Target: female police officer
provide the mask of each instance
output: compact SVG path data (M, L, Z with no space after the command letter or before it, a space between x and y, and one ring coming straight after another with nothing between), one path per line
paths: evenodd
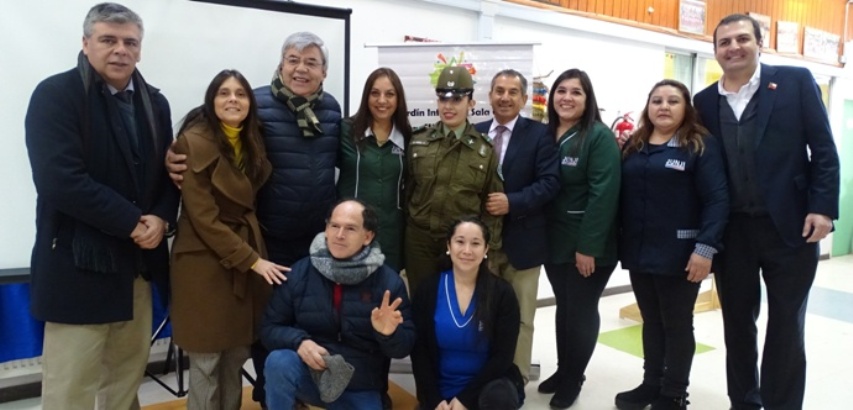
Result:
M502 182L497 172L497 160L490 139L474 129L467 119L468 113L475 104L473 98L473 80L466 68L459 66L447 66L440 73L436 87L439 122L415 130L407 153L408 163L408 174L406 192L408 210L404 249L406 273L412 293L423 279L438 272L437 259L446 249L445 235L451 221L465 215L478 215L486 224L492 233L492 239L489 248L494 250L500 249L501 228L501 217L492 216L484 209L489 192L503 192Z

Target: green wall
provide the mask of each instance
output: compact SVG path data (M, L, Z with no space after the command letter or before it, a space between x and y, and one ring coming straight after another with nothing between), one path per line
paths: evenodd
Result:
M840 213L833 236L831 256L838 256L853 253L853 100L846 100L844 104L844 124L841 139L841 151L839 151L841 166Z

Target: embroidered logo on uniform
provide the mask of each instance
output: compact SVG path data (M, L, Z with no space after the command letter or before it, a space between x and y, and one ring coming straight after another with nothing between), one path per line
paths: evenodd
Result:
M392 154L395 155L401 156L404 155L404 150L401 148L397 146L393 146L395 147L392 147Z
M562 158L561 165L566 166L576 167L578 164L579 158L577 157L571 157L567 156Z
M686 168L686 161L676 160L678 159L668 159L665 165L666 168L674 169L680 171L684 171Z

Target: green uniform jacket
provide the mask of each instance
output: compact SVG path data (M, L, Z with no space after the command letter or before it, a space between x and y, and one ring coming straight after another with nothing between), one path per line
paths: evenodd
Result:
M490 140L468 123L460 138L446 138L445 128L438 123L415 130L407 153L408 163L408 176L406 190L408 209L408 223L432 233L434 239L443 239L453 220L466 215L478 215L491 231L491 241L489 245L492 250L500 250L502 218L490 215L485 209L488 193L503 192L503 185L497 171L498 162Z
M596 123L582 139L578 132L578 126L573 127L559 138L560 178L561 189L549 208L549 242L551 263L574 263L576 252L595 257L597 265L614 265L617 261L617 226L616 222L621 179L621 155L613 134L603 123Z
M364 138L358 147L353 139L351 119L344 119L341 123L341 135L337 163L340 173L337 185L338 198L357 198L374 207L379 217L379 225L377 239L385 258L385 264L397 271L403 269L403 259L402 250L404 227L404 211L402 191L405 179L405 142L388 140L381 148L373 137Z

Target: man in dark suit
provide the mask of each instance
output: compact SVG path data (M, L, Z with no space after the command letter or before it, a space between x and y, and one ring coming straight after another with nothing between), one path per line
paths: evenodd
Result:
M44 322L42 404L45 409L91 409L95 407L105 409L138 409L137 391L147 363L152 326L151 280L160 285L161 295L166 296L165 286L168 282L168 251L164 236L170 224L174 226L179 196L161 163L173 136L168 102L157 89L147 84L137 69L144 29L139 15L116 3L103 3L92 7L85 19L81 51L75 68L42 81L33 92L25 121L27 147L37 194L36 215L36 236L31 265L31 312L35 318Z
M490 253L490 266L497 274L511 283L519 301L521 316L521 327L514 359L526 382L529 374L531 359L534 317L537 303L538 281L541 266L546 260L546 224L543 206L556 196L559 189L558 158L555 141L546 135L547 127L540 123L524 118L519 115L527 100L527 81L523 75L511 68L499 72L493 77L489 94L494 119L477 124L475 128L491 138L499 164L498 169L504 184L504 193L490 193L486 205L487 212L495 216L503 216L502 250Z
M804 68L758 64L761 35L759 24L749 16L736 14L724 18L714 31L715 56L725 73L720 80L695 96L695 105L705 125L723 143L731 197L729 222L724 237L724 250L715 260L715 271L721 299L726 342L728 395L734 409L801 409L805 387L806 363L804 345L804 320L809 290L815 277L819 253L818 242L832 230L832 220L838 218L839 176L839 159L819 90L811 74ZM759 382L756 321L761 303L760 274L767 290L768 320Z

